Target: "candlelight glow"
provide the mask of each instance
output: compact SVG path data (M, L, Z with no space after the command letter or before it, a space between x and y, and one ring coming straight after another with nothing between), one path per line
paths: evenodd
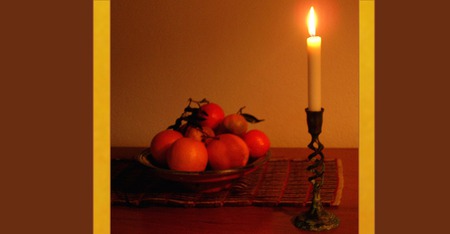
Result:
M311 6L310 11L308 17L308 29L309 33L311 36L315 36L316 32L316 27L317 21L313 6L312 8Z

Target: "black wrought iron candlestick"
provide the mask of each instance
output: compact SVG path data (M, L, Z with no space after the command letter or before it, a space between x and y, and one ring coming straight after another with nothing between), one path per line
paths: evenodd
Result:
M308 178L309 181L313 187L312 203L308 212L297 215L293 221L295 226L303 230L318 231L330 230L338 227L339 223L339 218L332 213L325 210L322 204L320 196L320 189L323 184L325 168L324 159L324 155L322 151L324 147L319 140L319 134L321 133L324 109L322 107L321 111L310 111L306 108L308 131L312 137L311 141L308 146L314 152L308 156L308 160L312 163L306 169L314 174Z

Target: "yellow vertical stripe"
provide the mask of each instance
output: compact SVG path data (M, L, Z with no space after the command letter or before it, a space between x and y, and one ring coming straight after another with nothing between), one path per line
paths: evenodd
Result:
M361 0L360 3L360 131L359 182L359 219L360 223L359 228L359 233L370 234L375 232L375 221L375 179L374 175L375 169L375 150L374 146L375 142L375 123L374 119L375 109L375 87L374 64L374 50L375 46L374 41L374 0Z
M110 163L110 1L101 0L94 0L93 4L94 22L93 42L94 48L94 73L93 88L94 98L93 103L94 123L94 136L93 181L94 202L93 207L93 229L94 234L106 233L110 233L110 171L109 167Z

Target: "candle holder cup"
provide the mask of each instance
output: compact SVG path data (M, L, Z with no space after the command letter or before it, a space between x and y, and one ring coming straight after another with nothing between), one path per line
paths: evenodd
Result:
M324 159L324 155L322 151L324 147L318 139L322 129L322 120L324 110L322 107L321 111L310 111L306 108L308 131L312 137L311 141L307 147L314 151L308 157L308 161L312 163L307 168L308 171L312 172L312 176L308 177L309 182L312 184L312 202L308 211L300 214L294 217L293 222L296 227L304 230L313 231L319 231L330 230L339 227L339 218L332 213L325 210L322 204L320 196L320 191L323 184L325 168Z

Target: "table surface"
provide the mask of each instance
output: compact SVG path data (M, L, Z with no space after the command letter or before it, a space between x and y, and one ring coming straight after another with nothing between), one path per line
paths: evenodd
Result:
M111 205L111 233L228 233L308 233L295 227L292 223L291 219L300 213L307 211L309 207L258 207L254 206L234 207L200 208L169 207L157 206L136 208L134 207ZM343 233L347 234L358 233L358 148L346 149L324 148L323 152L326 159L340 158L342 160L344 176L344 185L341 202L338 207L325 207L339 217L340 223L338 228L326 233ZM306 158L312 151L305 148L272 148L272 158ZM133 147L112 147L111 152L112 160L125 160L133 158L145 148Z

